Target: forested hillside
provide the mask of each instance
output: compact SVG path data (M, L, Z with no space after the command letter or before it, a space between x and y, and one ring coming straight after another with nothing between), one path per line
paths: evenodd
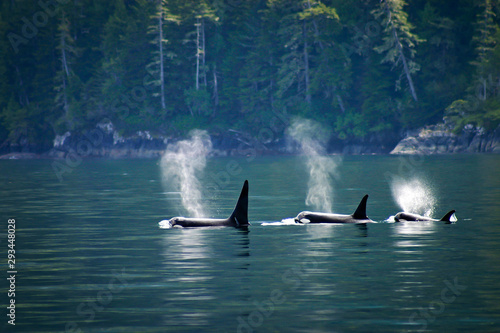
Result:
M331 130L333 136L343 140L417 127L446 120L458 129L470 123L492 131L500 122L500 7L497 0L321 0L117 0L103 1L81 0L5 0L0 5L0 53L0 144L30 144L40 150L49 148L56 134L93 128L99 122L110 121L124 134L144 129L163 134L182 135L192 128L203 128L215 133L231 129L255 135L277 114L286 117L298 115L319 121Z

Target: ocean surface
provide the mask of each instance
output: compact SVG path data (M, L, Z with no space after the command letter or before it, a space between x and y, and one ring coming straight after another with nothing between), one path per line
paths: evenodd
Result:
M187 214L174 181L163 180L159 160L72 160L55 162L51 160L0 160L1 228L0 248L3 275L1 287L1 332L500 332L500 155L451 155L416 157L377 156L348 156L336 159L337 168L330 181L332 188L331 206L334 212L348 214L354 211L364 194L369 194L367 213L370 218L381 223L365 225L289 225L277 222L296 216L301 210L315 210L305 204L310 179L305 156L220 158L209 159L203 173L198 175L206 214L210 217L225 218L231 213L244 180L249 179L249 229L221 228L159 229L158 221ZM390 223L385 220L402 209L394 196L411 196L424 189L419 201L437 219L452 209L456 209L457 223L429 222ZM394 183L408 185L405 191L394 191Z

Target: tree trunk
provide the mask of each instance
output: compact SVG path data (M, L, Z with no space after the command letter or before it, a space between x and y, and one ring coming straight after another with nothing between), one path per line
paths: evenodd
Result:
M404 57L403 49L401 43L398 38L398 36L396 30L394 26L392 26L393 33L403 64L404 69L410 88L413 99L417 102L419 101L418 100L409 69L407 63L405 55ZM392 25L392 21L391 24Z
M199 18L197 18L196 28L197 28L196 48L196 90L199 90L199 77L200 57L200 25Z
M213 82L214 88L213 92L214 104L216 106L218 106L219 102L218 89L218 83L216 71L216 66L214 63L213 76ZM215 107L214 109L214 114L215 112Z
M392 21L391 16L392 15L388 5L387 1L385 1L385 6L386 14L388 17L388 21L392 28L394 38L401 58L403 63L404 71L406 75L409 85L412 96L415 101L418 102L418 100L409 69L408 66L406 58L404 54L402 45L400 41L395 27Z
M207 84L207 75L206 71L205 54L205 29L204 20L202 16L201 22L201 26L202 44L202 65L203 75L204 85L206 88Z
M319 30L316 22L313 17L312 21L315 31L315 35L318 39L319 35ZM322 51L324 48L323 43L319 40L318 41L319 45ZM311 9L312 7L310 1L311 0L308 0L307 5L308 5L308 9Z
M69 117L68 112L69 114L69 108L67 94L67 85L66 78L69 77L69 71L67 62L66 51L65 38L63 32L61 35L61 56L62 74L63 92L63 107L65 115L66 121L68 121Z
M15 69L16 69L16 73L18 77L20 89L19 98L19 104L23 106L28 106L30 103L27 93L24 87L23 82L19 69L17 65L14 65Z
M480 95L480 99L483 101L485 101L487 98L487 83L486 79L482 78L481 77L481 81L483 88L483 93L481 97Z
M338 101L339 105L339 106L341 109L342 113L345 113L345 108L343 104L343 102L340 95L338 94L336 94L336 97Z
M305 99L308 104L312 103L311 102L310 87L309 66L308 44L307 42L306 29L305 20L303 23L303 27L304 49L304 68L305 90Z
M66 84L66 78L63 74L63 106L65 114L66 120L68 120L68 113L69 109L68 104Z
M164 75L164 68L163 47L163 32L162 23L163 9L160 1L159 29L159 43L160 65L160 79L161 89L160 93L161 97L161 105L162 109L166 109L165 96Z
M66 54L65 50L66 48L64 34L61 34L61 42L62 62L63 72L65 72L67 76L69 76L69 72L67 62Z
M273 109L274 105L274 80L273 75L270 75L270 80L269 84L270 90L269 89L270 104ZM270 69L271 68L273 68L273 65L274 63L272 55L270 55L269 60Z

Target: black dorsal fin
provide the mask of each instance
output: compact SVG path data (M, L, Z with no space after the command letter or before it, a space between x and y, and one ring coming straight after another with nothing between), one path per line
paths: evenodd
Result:
M440 221L451 222L450 220L453 215L455 212L455 210L452 210L450 211L442 217Z
M360 202L356 210L352 215L353 218L356 219L363 220L368 219L368 218L366 214L366 207L367 203L368 195L365 195Z
M248 226L248 195L249 189L248 180L245 180L242 190L234 210L229 219L235 223L237 227L244 226Z

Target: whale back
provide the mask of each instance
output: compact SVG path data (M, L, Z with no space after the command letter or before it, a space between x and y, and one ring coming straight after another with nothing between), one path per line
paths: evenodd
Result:
M360 203L355 211L352 215L353 218L356 219L363 220L367 220L368 218L366 214L366 207L367 203L368 195L365 195L360 202Z
M243 226L249 226L248 217L248 197L249 189L248 180L245 180L243 187L241 191L240 195L233 212L228 219L232 222L238 227Z

